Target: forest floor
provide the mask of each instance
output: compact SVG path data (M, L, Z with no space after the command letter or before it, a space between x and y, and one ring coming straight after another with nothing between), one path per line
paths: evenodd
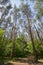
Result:
M7 65L43 65L43 60L38 60L37 64L36 62L33 62L32 58L16 58L16 60L14 61L9 61L6 63L4 64Z

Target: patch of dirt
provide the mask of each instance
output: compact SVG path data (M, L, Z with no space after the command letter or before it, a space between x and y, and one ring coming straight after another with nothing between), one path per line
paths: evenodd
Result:
M26 63L14 62L10 62L4 65L43 65L43 63L33 63L29 62L31 63Z
M30 58L16 58L16 59L15 63L14 61L10 61L4 65L43 65L43 60L40 60L36 63L32 61L34 60L30 60L33 58L28 59Z

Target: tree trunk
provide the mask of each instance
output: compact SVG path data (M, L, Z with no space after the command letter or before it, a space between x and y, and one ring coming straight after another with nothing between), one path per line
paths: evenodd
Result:
M13 32L13 27L12 30L11 36L12 44L11 54L10 58L11 56L11 60L14 56L14 52L15 42L15 37L16 39L15 34L15 28Z
M15 39L12 43L11 55L12 56L10 56L12 60L15 55Z
M30 35L32 43L33 50L34 56L34 61L37 62L38 60L38 56L37 52L35 48L33 36L31 28L30 22L28 18L29 17L27 17L29 28Z

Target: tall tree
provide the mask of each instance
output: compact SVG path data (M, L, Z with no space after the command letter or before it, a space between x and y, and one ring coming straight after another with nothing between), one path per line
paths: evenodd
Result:
M41 24L40 27L42 31L43 29L43 0L36 0L36 2L34 8L37 12L36 15L37 20L38 19ZM42 34L42 33L41 32L41 34Z
M36 27L38 28L35 28L38 36L42 44L43 32L43 0L30 0L34 2L35 2L34 9L35 13L36 11L35 16L37 22L38 19L39 24L37 25L41 28ZM42 34L42 38L41 39L40 32Z
M17 36L18 28L17 21L19 18L20 17L19 12L19 7L18 9L16 5L14 5L13 12L13 22L11 34L11 39L13 43L12 46L11 57L12 59L14 55L14 50L15 44L15 40Z
M10 22L8 18L9 18L9 14L11 14L9 12L11 8L11 5L10 0L0 0L0 7L1 17L0 15L1 24L0 22L1 28L2 26L5 30L6 29L9 23Z
M37 16L38 19L41 19L43 16L43 0L36 0L35 6L34 7L37 12L36 16Z
M30 20L31 16L31 12L32 13L30 8L27 2L25 3L27 4L23 3L22 4L21 9L23 14L27 19L28 25L28 29L30 36L32 42L33 50L35 58L35 62L36 60L37 62L38 58L37 52L35 48L33 35L31 25L31 18Z

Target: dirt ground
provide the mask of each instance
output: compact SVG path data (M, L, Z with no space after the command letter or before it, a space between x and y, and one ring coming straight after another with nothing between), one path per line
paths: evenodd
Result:
M4 65L43 65L43 60L39 60L37 61L39 62L35 63L32 58L16 58L16 61L10 61Z
M10 62L4 65L43 65L43 63L27 63L15 62Z

